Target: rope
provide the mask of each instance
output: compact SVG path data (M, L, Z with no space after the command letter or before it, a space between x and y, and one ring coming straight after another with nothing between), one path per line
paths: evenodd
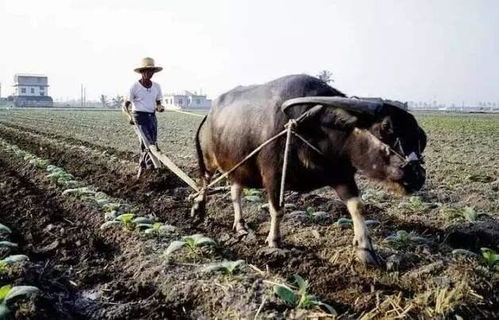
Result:
M370 132L371 131L364 129L360 129L365 132L369 135L375 139L380 143L384 145L396 156L402 161L405 163L407 163L407 161L406 157L403 156L392 148L391 146L384 142L376 136Z
M284 156L282 172L280 189L279 204L282 207L284 204L284 196L285 186L286 174L288 162L289 149L293 128L297 126L297 121L291 118L285 126L286 130L286 142L284 152Z
M312 149L318 153L319 154L323 156L324 156L324 153L318 149L318 148L314 146L303 137L295 131L292 131L293 134L300 139Z
M190 112L177 110L173 109L165 109L165 111L175 112L185 114L194 116L199 117L204 117L205 115L198 114Z
M242 160L238 163L231 169L223 174L212 182L207 186L204 188L208 188L212 186L228 176L228 175L234 171L238 168L245 162L258 152L264 147L268 144L273 141L287 132L287 128L279 133L272 137L267 140L249 154Z
M243 164L267 145L278 138L286 134L286 141L284 153L284 159L282 171L280 190L280 195L279 200L280 206L283 206L284 200L285 185L288 161L289 152L289 148L291 140L291 136L293 135L297 137L305 143L312 149L321 155L324 155L318 148L314 146L304 138L293 130L297 125L300 118L296 119L290 119L286 125L285 124L285 129L280 132L272 137L268 139L244 158L228 171L224 173L216 179L196 193L190 196L189 198L193 198L197 196L201 193L215 185L228 176Z

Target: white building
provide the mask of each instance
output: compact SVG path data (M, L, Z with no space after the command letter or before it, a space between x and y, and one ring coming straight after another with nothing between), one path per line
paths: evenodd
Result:
M167 94L163 96L165 103L165 107L168 109L177 109L175 110L184 109L207 109L211 108L212 100L208 99L206 95L197 94L196 92L192 93L192 92L186 90L183 94Z
M48 77L44 75L30 74L15 74L14 79L14 92L12 97L16 106L23 107L49 107L53 106L53 100L48 94Z
M44 75L26 74L15 74L14 79L14 96L48 96L48 77Z

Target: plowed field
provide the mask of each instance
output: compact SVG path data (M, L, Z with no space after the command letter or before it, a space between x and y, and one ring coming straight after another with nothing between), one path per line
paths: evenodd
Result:
M327 188L306 194L286 193L288 208L282 224L284 248L278 251L267 250L264 243L270 220L265 204L265 195L258 190L247 190L243 206L245 219L252 232L242 239L232 232L232 205L227 193L211 196L206 220L195 225L189 217L188 187L165 169L149 172L136 183L137 139L118 111L0 110L0 223L12 229L11 235L0 234L0 239L17 243L19 247L9 250L0 249L0 259L12 254L26 254L30 260L0 269L0 284L33 285L41 290L36 296L18 303L12 315L19 319L278 319L333 318L325 307L295 308L274 294L274 285L285 283L293 287L293 275L299 275L309 282L308 293L333 307L341 319L457 319L499 319L499 262L495 265L482 256L482 247L499 251L499 115L415 114L430 138L426 154L428 180L424 188L412 197L395 197L362 177L358 177L366 207L366 219L375 220L370 228L374 244L387 266L379 269L364 267L354 260L352 244L353 230L346 224L337 224L340 218L349 218L345 205ZM160 148L191 176L195 177L196 165L193 138L200 118L168 112L159 116ZM167 225L169 231L163 234L147 234L135 225L116 225L101 229L106 220L128 213ZM214 240L216 245L190 249L186 246L168 255L164 253L171 243L193 234L201 234ZM211 271L206 267L224 261L244 260L235 272ZM72 176L65 180L50 174L62 171Z

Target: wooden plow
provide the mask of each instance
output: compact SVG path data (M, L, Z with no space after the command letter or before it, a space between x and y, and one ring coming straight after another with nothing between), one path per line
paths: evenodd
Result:
M144 145L152 161L155 168L160 168L163 163L166 167L170 170L197 192L201 191L196 183L193 179L192 179L183 171L170 159L158 149L159 148L155 145L150 144L140 127L134 124L133 126L135 131Z

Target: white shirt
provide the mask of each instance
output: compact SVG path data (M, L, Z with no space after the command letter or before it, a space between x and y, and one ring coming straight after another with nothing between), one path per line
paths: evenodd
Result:
M156 101L162 101L162 94L160 86L158 83L152 82L151 88L146 88L138 81L131 86L129 94L128 101L132 102L132 112L135 111L154 113L156 106Z

